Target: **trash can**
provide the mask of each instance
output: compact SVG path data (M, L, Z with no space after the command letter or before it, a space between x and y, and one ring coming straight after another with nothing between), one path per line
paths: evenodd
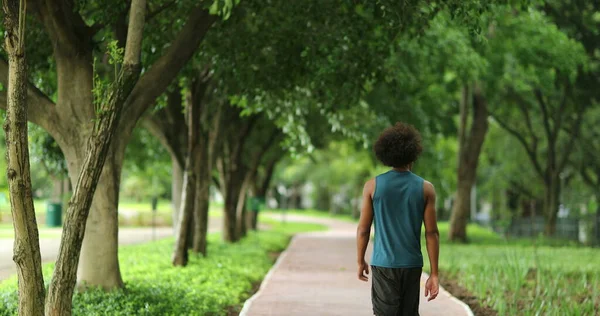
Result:
M48 203L47 208L46 219L46 223L48 227L60 227L62 224L62 204L58 203Z

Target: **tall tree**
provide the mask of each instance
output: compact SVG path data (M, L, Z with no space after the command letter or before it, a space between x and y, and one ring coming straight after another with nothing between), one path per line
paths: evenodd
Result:
M42 272L38 230L33 202L28 144L27 119L27 69L25 53L26 0L3 0L5 35L5 47L8 54L8 69L7 114L4 126L7 154L7 173L12 217L15 234L13 259L17 266L19 293L19 315L44 315L44 306L45 292Z
M117 130L118 136L110 148L109 154L99 181L98 192L93 202L82 250L78 277L82 284L107 288L122 286L117 256L118 238L117 208L120 179L125 147L137 122L144 112L167 87L194 53L208 30L218 18L205 9L205 3L197 4L186 1L177 3L165 11L153 7L147 15L151 17L149 25L163 30L152 35L153 44L143 46L149 66L128 96ZM116 23L115 15L127 16L128 3L116 1L109 11L116 14L91 14L96 10L86 10L86 6L97 5L92 1L88 2L37 0L31 3L32 10L50 39L56 69L48 74L56 73L56 88L51 93L57 96L56 104L32 84L28 85L29 94L34 96L30 104L30 120L48 131L61 147L67 161L71 183L75 184L85 160L87 141L94 131L95 108L94 103L94 52L106 42L93 40L94 36L106 38L118 38L120 43L126 40L126 23ZM216 0L218 5L214 13L225 10L223 4L230 9L234 2ZM0 80L5 84L6 73L0 73ZM110 79L112 75L108 72L103 79ZM7 69L1 65L5 62L0 62L0 70ZM187 17L181 20L182 11ZM41 51L47 46L41 45ZM168 24L169 28L161 27Z
M106 159L109 152L109 146L118 126L122 108L127 98L137 82L141 70L140 61L146 6L146 0L133 0L130 8L127 42L121 68L115 82L110 87L106 99L101 101L97 109L96 118L92 135L88 142L87 153L78 178L68 209L53 277L49 287L45 310L46 315L71 315L72 297L76 281L78 262L86 228L87 219L97 185Z
M480 153L484 142L488 127L488 115L487 102L479 86L476 84L471 87L467 87L463 88L462 97L460 104L460 117L458 137L459 150L458 155L457 191L450 222L450 229L449 234L450 240L458 240L466 243L467 237L466 229L471 209L471 194L474 183L475 184ZM468 126L470 107L472 107L472 116L470 130Z
M208 216L208 191L210 182L209 173L209 153L208 138L204 136L202 125L207 113L205 96L209 87L210 79L209 68L195 75L186 94L186 99L188 142L180 210L175 251L173 255L173 264L185 266L187 262L187 254L188 248L192 247L199 252L206 249L205 245ZM193 231L191 235L188 230Z
M566 167L576 142L587 105L578 101L582 92L576 83L580 75L585 74L589 61L582 45L562 32L542 14L537 11L518 13L508 9L496 16L494 34L486 53L490 62L492 76L487 80L488 90L495 90L493 102L495 106L491 111L495 121L515 138L524 148L536 173L544 186L544 214L546 218L545 234L553 235L555 231L561 190L561 174ZM573 134L569 135L563 131L564 127L572 130Z
M441 130L445 135L453 135L457 129L445 118L458 112L458 152L456 180L457 188L451 218L450 239L466 241L467 234L466 230L471 203L471 189L475 183L480 152L487 132L488 118L487 101L480 83L484 78L487 63L479 51L473 36L468 33L468 29L453 21L448 11L442 11L429 23L429 27L420 37L412 38L406 35L400 39L395 47L395 54L388 60L390 76L386 82L375 89L374 94L381 93L396 96L393 100L399 104L395 107L385 107L386 102L374 102L375 108L388 117L403 116L405 120L413 122L422 129L424 136L432 140L426 143L433 143ZM428 159L432 155L439 155L437 150L425 150L424 159ZM441 178L441 171L436 174L431 172L422 175L431 175L434 180Z

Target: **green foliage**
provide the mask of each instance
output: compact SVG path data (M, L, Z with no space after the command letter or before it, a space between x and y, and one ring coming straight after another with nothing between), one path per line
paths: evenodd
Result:
M555 83L564 81L574 83L579 70L587 70L588 59L582 44L571 38L560 30L545 16L541 13L533 10L515 14L508 8L498 11L491 21L490 40L486 51L486 55L492 67L492 72L487 80L494 87L505 93L511 91L518 94L531 92L535 89L541 89L544 95L553 96L560 92Z
M227 20L230 16L234 7L240 3L240 0L214 0L212 4L209 9L209 12L214 15L218 15L216 14L222 15L224 20Z
M123 277L127 283L124 289L108 292L96 288L74 295L73 315L222 315L228 315L228 308L239 306L248 296L253 287L260 281L270 268L273 262L269 254L282 251L288 243L291 234L303 231L309 231L323 229L321 225L298 223L281 224L274 222L272 230L258 233L251 232L247 238L235 244L222 243L220 236L214 234L209 236L208 258L192 256L187 267L183 268L171 266L169 259L173 248L173 240L169 239L142 245L121 247L119 254L119 260ZM17 310L17 298L16 293L17 281L14 277L0 284L0 316L15 315ZM54 265L44 265L45 280L48 281Z
M157 197L170 196L171 190L171 175L172 169L170 156L166 149L144 128L136 128L133 133L132 139L126 148L125 163L124 163L122 192L124 198L134 199L138 201L150 199L152 197Z
M30 123L28 125L28 135L29 139L31 164L33 165L40 164L50 176L59 177L64 177L68 175L68 172L65 158L60 148L54 139L45 131L40 127L34 124Z
M108 43L107 47L108 63L114 67L114 78L117 78L118 74L119 65L123 64L124 52L124 48L120 47L119 48L118 41L114 40Z

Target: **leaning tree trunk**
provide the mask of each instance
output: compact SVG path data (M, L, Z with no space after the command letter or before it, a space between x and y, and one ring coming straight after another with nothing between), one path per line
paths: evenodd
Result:
M251 175L247 175L245 178L239 191L236 208L237 219L237 223L236 227L238 239L245 237L247 235L248 221L249 220L248 215L246 201L247 197L247 193L250 185L250 179Z
M544 190L544 213L546 216L546 220L544 232L545 236L554 236L556 232L557 216L558 215L560 200L559 202L561 187L560 182L560 178L558 172L553 174L549 174L546 178Z
M470 95L468 89L464 87L460 108L459 145L459 154L458 177L457 181L458 187L457 193L451 216L449 236L450 240L463 242L467 242L467 234L466 229L471 210L471 190L476 180L477 169L479 157L485 138L488 128L488 113L486 101L477 85L475 85L473 90L472 97L473 116L470 130L467 135L468 115L468 100Z
M7 154L7 174L10 198L11 210L15 235L13 259L17 267L19 304L18 311L19 315L43 315L45 290L41 266L41 259L38 230L33 203L28 145L27 120L27 104L26 95L27 75L25 53L25 17L26 11L25 0L3 0L3 6L5 17L5 45L8 56L8 64L9 68L7 98L7 114L4 126Z
M53 277L49 287L45 311L46 316L61 315L70 315L72 307L72 297L76 281L77 267L86 226L86 222L96 187L100 178L105 160L109 150L110 143L118 125L121 110L125 101L138 79L141 67L139 66L142 35L146 5L145 0L134 0L131 5L129 29L123 64L119 76L109 92L106 100L98 109L93 134L88 143L86 158L82 167L73 195L70 200Z
M196 189L198 173L201 166L200 155L201 157L201 150L199 133L200 113L201 109L200 104L194 104L189 102L187 107L188 131L188 150L186 160L186 167L184 175L183 189L181 206L179 214L179 225L175 249L172 260L173 265L178 266L183 266L187 265L188 255L188 248L192 247L194 225L193 224L196 193Z

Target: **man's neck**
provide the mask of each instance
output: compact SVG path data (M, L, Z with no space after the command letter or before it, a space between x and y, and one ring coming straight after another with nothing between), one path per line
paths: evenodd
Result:
M399 168L394 167L393 170L400 172L404 172L411 171L409 167L397 167Z

